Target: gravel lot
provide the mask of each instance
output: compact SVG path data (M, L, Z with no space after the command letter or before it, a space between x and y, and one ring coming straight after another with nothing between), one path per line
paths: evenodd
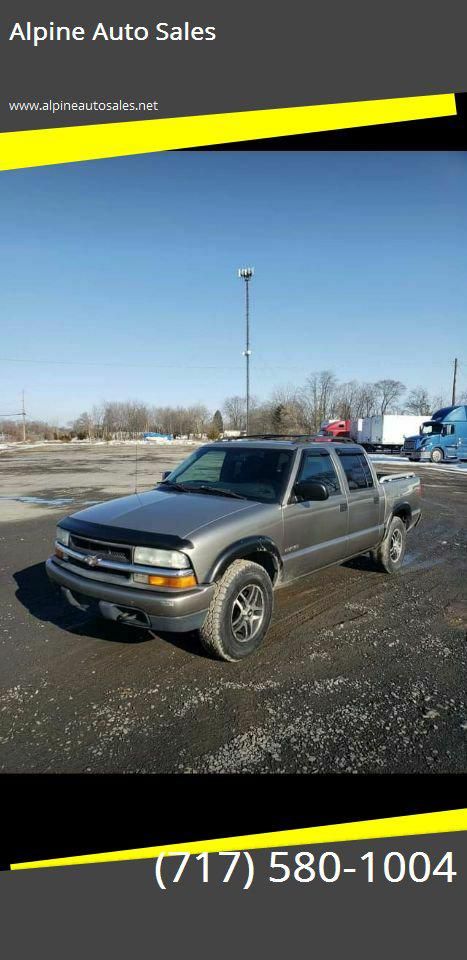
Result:
M134 446L48 446L0 450L0 630L2 687L0 694L0 770L14 772L465 772L467 765L467 598L466 555L467 473L448 472L443 467L408 465L423 477L423 521L409 538L409 550L402 573L394 579L372 571L364 558L315 575L277 592L273 626L261 651L239 665L215 662L204 657L195 635L159 636L94 620L67 605L46 579L43 562L50 552L56 521L87 503L133 492L135 477ZM148 489L188 451L185 447L138 448L138 490ZM401 462L377 467L399 473Z

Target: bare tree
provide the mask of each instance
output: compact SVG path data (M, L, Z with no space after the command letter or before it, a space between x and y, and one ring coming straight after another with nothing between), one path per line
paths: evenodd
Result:
M345 382L339 385L336 392L335 407L334 411L339 419L346 420L356 416L356 409L358 402L360 385L354 379L353 381Z
M445 396L440 394L432 397L432 406L431 413L450 405L450 400L448 401ZM465 395L463 399L467 400L467 395Z
M389 412L400 399L406 388L404 384L399 381L391 379L384 379L375 383L374 385L379 405L379 411L382 415Z
M331 416L336 401L337 381L332 371L324 370L310 375L301 394L301 401L303 409L303 415L306 422L307 430L317 432L323 422Z
M72 432L80 439L86 439L91 440L93 437L93 420L91 415L84 411L72 424Z
M302 398L297 390L294 386L289 385L282 388L276 388L273 393L269 406L269 410L264 410L265 415L269 414L270 427L273 432L294 433L302 432L306 430L306 415Z
M377 395L375 385L370 383L364 383L359 385L355 400L354 415L355 418L368 417L374 414L377 409Z
M26 430L28 440L50 440L57 439L66 432L61 428L57 428L44 421L28 420ZM0 436L7 441L12 442L22 441L23 435L21 422L12 418L6 418L0 421Z
M427 391L424 387L419 386L413 389L409 394L406 404L406 409L408 413L421 416L430 415L433 408L433 402Z
M223 410L230 430L240 431L245 429L246 419L246 405L245 398L235 395L226 398L223 405Z

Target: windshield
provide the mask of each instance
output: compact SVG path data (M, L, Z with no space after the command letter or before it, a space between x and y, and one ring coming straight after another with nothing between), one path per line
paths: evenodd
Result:
M177 467L163 483L167 485L176 484L176 490L205 493L238 496L262 502L279 502L289 475L293 451L260 448L230 447L225 448L215 447L202 448Z
M423 435L437 434L441 434L442 430L442 424L433 422L426 422L421 426L420 430L420 434Z

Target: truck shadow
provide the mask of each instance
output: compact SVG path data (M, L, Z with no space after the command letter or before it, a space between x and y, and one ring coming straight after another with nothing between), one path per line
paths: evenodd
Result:
M184 634L160 633L156 634L148 630L110 622L70 606L62 595L60 589L49 581L42 562L13 573L13 577L17 586L16 598L34 618L43 623L49 623L75 636L81 636L118 644L130 644L146 643L158 638L178 648L199 656L205 656L196 633Z
M355 557L342 563L341 566L345 568L369 572L374 574L378 574L381 572L376 569L372 560L368 555L360 555L362 556Z

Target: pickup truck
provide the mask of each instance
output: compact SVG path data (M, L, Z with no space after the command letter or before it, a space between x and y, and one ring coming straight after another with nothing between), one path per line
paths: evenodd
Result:
M97 504L63 519L57 527L54 554L46 563L48 577L60 586L69 603L114 621L158 631L186 632L197 629L207 652L226 661L238 661L257 649L268 630L273 610L273 591L282 585L361 554L369 554L377 568L392 574L399 570L403 562L407 533L421 520L420 482L414 473L378 476L361 446L350 442L317 443L314 437L261 437L223 440L203 445L164 478L153 490Z

